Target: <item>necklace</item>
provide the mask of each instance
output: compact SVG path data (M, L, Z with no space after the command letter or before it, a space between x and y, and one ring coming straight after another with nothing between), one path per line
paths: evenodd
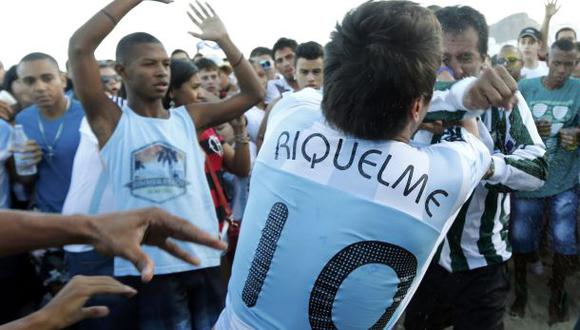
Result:
M70 97L65 100L67 101L65 110L62 116L62 120L58 127L52 144L49 144L46 136L45 131L44 125L42 121L40 111L38 113L37 119L39 130L41 134L47 149L46 155L48 160L51 161L55 154L55 147L59 140L61 136L64 127L65 121L65 116L71 105Z

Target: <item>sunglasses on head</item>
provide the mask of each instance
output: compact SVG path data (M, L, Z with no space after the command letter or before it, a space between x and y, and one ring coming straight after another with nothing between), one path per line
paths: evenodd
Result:
M117 75L105 75L101 76L101 81L106 84L112 82L121 82L121 77Z

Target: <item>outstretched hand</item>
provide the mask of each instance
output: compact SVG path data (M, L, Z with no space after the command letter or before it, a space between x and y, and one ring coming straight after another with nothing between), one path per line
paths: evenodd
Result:
M196 1L197 7L190 3L189 5L193 13L193 14L188 11L187 13L192 22L202 31L200 33L190 31L189 33L196 38L218 42L228 37L227 31L223 23L211 6L206 1L204 6L198 1Z
M550 17L554 16L559 10L561 6L558 6L557 0L547 0L545 3L545 16Z
M84 307L87 301L93 296L99 294L118 294L130 297L138 293L132 288L127 286L108 276L75 276L46 306L37 313L45 315L49 324L52 323L52 326L47 328L63 329L84 319L103 317L109 314L109 309L105 306L98 306Z
M199 244L222 250L228 247L216 237L211 236L184 220L157 208L149 208L123 213L117 213L102 215L92 222L96 233L93 244L98 252L107 255L116 255L131 261L138 269L144 282L149 282L153 278L154 262L141 248L141 244L156 246L178 258L195 265L200 263L199 259L190 255L178 246L172 239L176 239Z

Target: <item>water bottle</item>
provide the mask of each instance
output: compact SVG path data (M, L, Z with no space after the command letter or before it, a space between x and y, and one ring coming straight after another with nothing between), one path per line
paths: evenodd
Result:
M29 160L23 159L26 154L25 152L21 152L25 145L28 140L23 128L22 125L15 125L12 134L12 148L14 151L14 157L17 175L24 176L34 175L37 173L37 169L36 165Z

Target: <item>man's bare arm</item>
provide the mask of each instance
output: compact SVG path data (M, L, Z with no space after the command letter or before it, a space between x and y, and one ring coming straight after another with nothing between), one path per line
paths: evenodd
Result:
M548 49L549 31L549 27L551 19L558 11L560 8L557 3L557 0L547 0L545 3L545 14L544 19L542 23L541 30L542 45L539 51L539 55L543 58L547 55Z
M99 142L100 147L104 146L114 131L121 115L117 105L107 97L102 85L97 61L94 54L95 50L121 19L132 9L142 2L142 0L115 0L98 12L74 33L69 42L68 55L76 94L83 105L88 121ZM166 3L170 1L159 1Z
M269 104L268 105L265 111L265 114L260 125L256 139L256 143L257 151L259 152L264 141L265 135L267 128L267 124L269 117L270 112L272 109L278 102L281 98L279 97Z
M195 37L204 40L208 40L215 41L225 53L228 60L231 63L240 86L240 93L237 94L221 102L208 104L191 104L187 106L189 112L192 117L198 132L236 118L240 116L258 102L263 99L265 93L249 61L244 58L242 53L231 40L224 25L213 9L206 2L206 8L197 1L199 9L190 4L192 12L188 14L193 23L201 30L201 33L189 32Z
M116 255L124 258L134 263L141 272L143 281L149 281L153 275L153 262L143 251L139 245L144 244L156 246L177 257L193 264L198 263L197 259L181 250L171 239L177 239L209 246L218 249L225 249L224 244L214 237L198 229L188 222L159 209L151 208L127 212L107 214L96 216L84 216L76 215L68 216L16 211L0 211L0 255L14 254L41 248L60 246L68 244L92 244L98 252L107 255Z

